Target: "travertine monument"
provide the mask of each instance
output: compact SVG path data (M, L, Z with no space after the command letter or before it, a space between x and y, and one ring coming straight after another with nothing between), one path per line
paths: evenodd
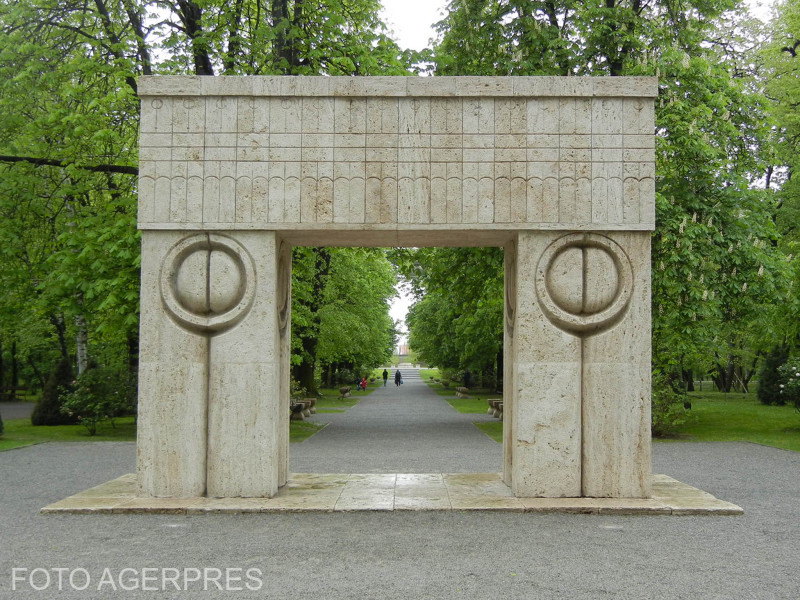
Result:
M138 84L142 101L139 226L142 231L142 275L138 463L138 494L153 497L273 497L288 479L290 297L292 245L415 246L501 246L505 248L504 480L518 497L650 497L651 491L650 394L650 232L654 226L654 78L448 77L422 78L270 77L142 77Z

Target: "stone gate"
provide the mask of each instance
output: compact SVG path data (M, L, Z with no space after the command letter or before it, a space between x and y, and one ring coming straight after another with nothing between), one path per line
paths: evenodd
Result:
M138 494L147 497L273 497L288 479L291 246L502 246L505 250L504 481L521 497L649 497L651 493L650 396L650 232L654 227L654 100L658 84L653 78L455 77L241 77L142 77L139 226L142 231L142 276L138 442Z

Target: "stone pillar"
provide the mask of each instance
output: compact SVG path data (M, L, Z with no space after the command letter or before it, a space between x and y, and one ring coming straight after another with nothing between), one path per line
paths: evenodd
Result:
M161 280L162 265L170 249L186 234L172 231L144 231L142 237L140 319L139 399L138 408L137 443L138 495L152 497L195 497L204 495L206 487L206 455L208 356L209 339L179 325L162 307Z
M237 232L233 235L210 233L181 234L145 231L143 247L143 276L142 339L149 341L143 346L140 391L139 484L141 494L155 496L272 497L287 478L288 460L288 366L290 247L281 248L275 232Z
M517 497L576 497L581 495L581 352L580 339L553 326L541 309L536 294L537 264L546 247L561 234L548 232L520 232L517 238L516 257L516 314L513 331L512 358L505 361L513 364L513 388L505 387L504 398L510 395L513 413L512 422L503 424L509 431L511 486Z
M518 496L648 497L650 493L650 244L648 232L559 234L539 232L518 234L516 265L516 317L512 331L513 387L510 391L513 408L513 419L506 442L513 455L509 458L512 488Z
M584 338L583 399L583 495L594 497L651 497L651 311L650 232L616 232L607 236L619 244L619 249L631 264L631 293L624 316L611 327ZM613 278L604 273L606 280Z
M288 434L288 383L281 385L288 366L282 364L282 330L288 335L288 326L281 327L280 307L285 308L284 320L288 318L288 290L285 285L278 286L279 242L274 232L240 232L235 232L235 240L253 264L252 297L241 300L252 303L239 324L212 337L210 344L207 496L212 497L273 497L285 481L288 453L285 446ZM281 387L286 387L286 396L281 395ZM234 282L224 282L229 287Z

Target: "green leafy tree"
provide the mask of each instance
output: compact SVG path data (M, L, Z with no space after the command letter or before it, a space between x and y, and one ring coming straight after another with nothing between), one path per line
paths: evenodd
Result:
M766 99L759 92L750 63L758 33L744 14L732 12L736 3L726 0L677 4L667 1L614 0L579 4L569 1L545 2L500 2L496 0L452 0L448 14L437 26L440 35L433 51L433 71L438 75L658 75L660 92L656 101L657 227L653 237L654 364L670 380L697 363L712 371L723 390L752 376L754 357L779 325L765 317L785 289L785 264L777 248L772 191L756 184L769 171L772 149Z
M367 248L295 248L293 271L293 346L293 376L308 393L317 389L318 368L323 369L325 382L332 385L337 381L336 372L347 372L349 378L363 374L389 360L396 337L395 326L389 315L389 300L395 293L396 276L384 250Z
M780 388L780 392L784 399L783 403L792 404L800 412L800 359L794 358L787 361L785 364L777 369L781 379Z
M761 368L759 376L759 383L757 391L757 397L761 403L771 405L780 405L786 403L786 397L781 394L781 376L778 369L783 366L789 357L789 348L785 345L779 345L770 351L766 356Z
M796 75L800 66L800 3L796 0L783 0L775 4L775 13L770 25L770 36L761 53L763 64L766 93L773 101L773 116L777 141L774 169L770 173L773 186L777 188L777 205L776 224L781 236L779 247L787 257L787 268L789 272L789 284L773 312L774 318L782 324L783 341L791 346L797 347L800 342L800 250L800 179L797 175L800 170L800 115L797 110L800 103L800 81Z
M503 251L499 248L424 248L395 252L395 258L404 277L411 283L413 292L417 299L409 311L407 321L409 328L409 345L415 349L420 359L430 364L449 369L469 369L481 374L490 387L496 383L497 374L502 372L503 322Z
M134 370L138 345L139 236L136 230L136 187L139 108L136 77L155 74L232 75L410 75L414 56L393 43L378 16L378 0L299 0L169 1L96 0L90 1L20 0L0 2L0 284L5 292L0 307L0 341L9 346L16 342L21 363L41 382L62 358L75 358L80 373L94 358L102 355L110 367L124 361Z

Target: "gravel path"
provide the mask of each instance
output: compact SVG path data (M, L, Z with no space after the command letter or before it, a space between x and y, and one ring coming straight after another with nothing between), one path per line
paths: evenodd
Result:
M135 469L134 443L43 444L0 454L0 599L188 598L283 599L598 599L797 599L800 595L800 575L797 564L800 542L800 454L746 443L655 443L654 469L744 507L744 517L617 517L553 514L425 512L171 516L161 515L39 515L40 507ZM316 438L292 447L294 470L316 466L342 472L400 466L407 470L442 470L499 468L500 445L473 436L468 421L424 390L409 383L401 389L379 390L346 414L318 415L332 424ZM49 589L36 592L26 577L36 568L52 570ZM347 414L381 429L363 430L361 439L345 422ZM425 413L424 423L414 429L401 408ZM68 579L70 572L78 588L85 582L83 569L92 577L85 591L74 590ZM172 575L187 576L186 591L176 591ZM233 569L231 582L215 580L216 570ZM65 568L62 592L57 590L56 568ZM190 581L206 567L209 581ZM460 444L457 449L433 445L439 440ZM22 579L12 590L14 567ZM114 581L97 590L105 574ZM122 585L156 590L124 590ZM33 583L43 586L43 571ZM444 431L427 428L438 422ZM336 439L348 447L336 449ZM464 437L449 433L462 429Z

